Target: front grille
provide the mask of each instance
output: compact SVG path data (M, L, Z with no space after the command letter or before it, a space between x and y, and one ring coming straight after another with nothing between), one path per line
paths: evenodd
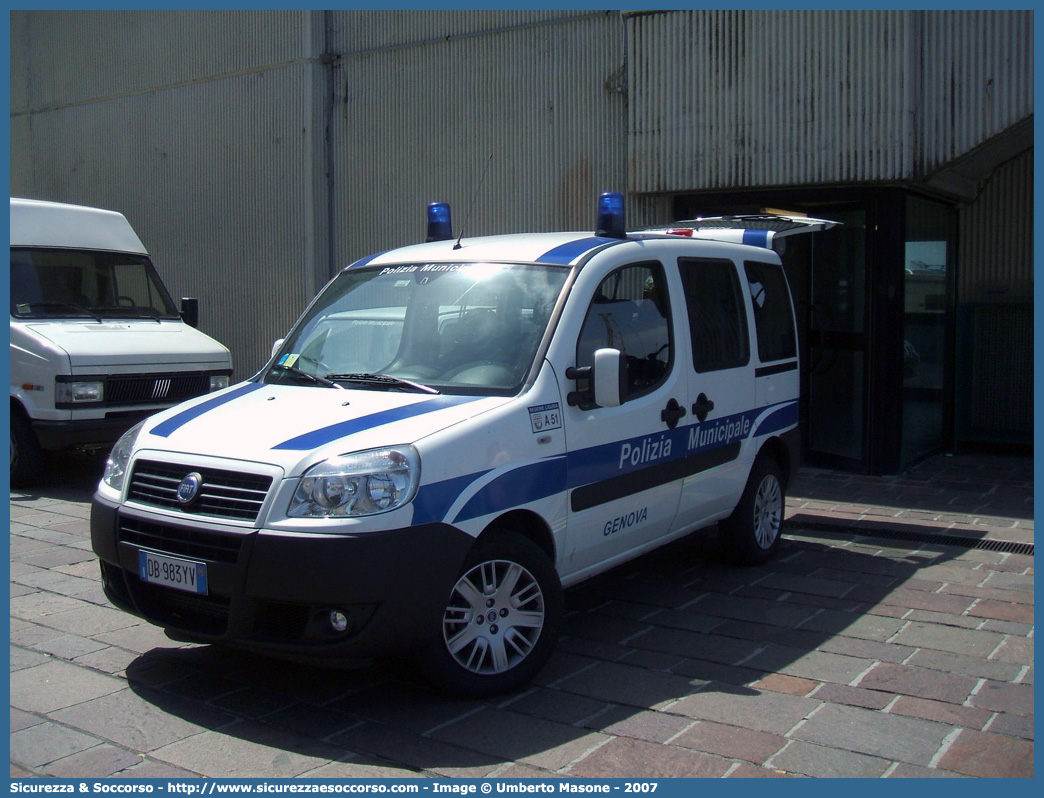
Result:
M102 401L88 405L71 401L56 401L57 409L81 409L86 406L108 408L121 408L148 406L168 407L183 401L209 393L211 389L211 376L228 375L229 371L207 371L203 372L174 372L168 373L111 375L96 378L88 375L60 376L56 378L58 383L104 380Z
M105 390L105 405L111 406L161 403L172 404L208 393L210 389L210 372L205 372L110 376L106 379Z
M238 560L244 536L154 523L120 515L118 526L118 540L135 546L201 561L235 564Z
M250 521L256 520L272 483L272 477L210 468L198 468L143 460L136 463L131 477L128 499L135 502L184 512L187 514ZM194 472L201 476L201 486L195 499L185 505L178 500L178 487L187 475Z

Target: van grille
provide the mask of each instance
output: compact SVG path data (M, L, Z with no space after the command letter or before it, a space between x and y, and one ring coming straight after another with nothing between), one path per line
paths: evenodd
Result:
M115 375L107 377L105 388L105 404L110 406L160 403L171 404L208 393L210 389L210 373L202 372L188 373L157 374L139 375Z
M104 391L102 401L91 406L109 408L132 407L141 405L166 407L210 392L212 376L230 373L227 371L207 371L203 372L181 372L150 374L117 374L104 377ZM79 409L84 405L73 402L57 402L56 407L60 409ZM78 376L59 376L58 382L71 382L94 378Z
M187 514L248 521L256 521L272 483L270 476L207 468L198 468L143 460L136 463L131 477L128 500L144 504L181 511ZM178 486L192 472L200 475L201 486L194 500L185 505L178 500Z

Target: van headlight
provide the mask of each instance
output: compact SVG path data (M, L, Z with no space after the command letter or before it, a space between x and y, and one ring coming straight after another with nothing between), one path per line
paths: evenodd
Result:
M105 391L105 380L71 380L67 378L60 377L56 379L55 390L55 399L56 407L65 408L86 404L95 404L103 402Z
M114 490L121 491L123 487L134 445L137 438L145 423L144 419L123 434L115 444L106 462L102 480L105 484Z
M324 461L310 468L302 477L287 512L289 517L305 518L356 517L386 512L401 507L413 498L419 479L419 455L411 446L373 450L343 455Z
M222 374L220 375L211 375L209 379L209 391L213 392L227 388L230 384L230 376L226 374Z

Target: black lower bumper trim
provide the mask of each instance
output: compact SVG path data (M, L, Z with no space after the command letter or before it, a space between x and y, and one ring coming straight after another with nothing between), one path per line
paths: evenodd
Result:
M185 638L247 647L271 653L322 659L366 659L398 653L424 645L439 628L446 601L474 538L447 524L433 524L360 534L298 535L261 530L245 533L237 562L206 563L212 575L210 595L200 596L141 581L137 572L137 546L118 540L119 509L96 495L91 516L92 545L102 564L107 597L117 606Z

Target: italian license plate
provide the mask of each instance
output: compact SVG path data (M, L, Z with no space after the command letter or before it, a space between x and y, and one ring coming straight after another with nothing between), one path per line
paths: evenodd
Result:
M167 556L139 549L139 576L143 582L162 585L183 591L203 595L208 595L207 573L206 564Z

